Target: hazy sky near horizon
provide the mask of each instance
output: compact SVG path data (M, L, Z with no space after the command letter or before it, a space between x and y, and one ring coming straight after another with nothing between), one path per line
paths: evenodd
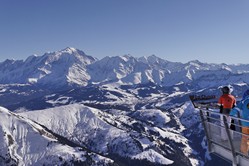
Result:
M106 56L115 56L129 54L135 57L148 56L153 54L166 60L185 63L191 60L198 60L202 62L215 63L225 63L229 64L238 63L249 63L249 0L142 0L44 0L40 1L36 0L0 0L0 63L6 59L24 59L33 54L42 55L46 52L54 51L58 51L68 46L80 49L88 55L96 57L100 59Z

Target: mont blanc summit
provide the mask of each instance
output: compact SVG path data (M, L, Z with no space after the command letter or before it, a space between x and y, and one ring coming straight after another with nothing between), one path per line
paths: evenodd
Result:
M41 56L32 56L28 57L25 61L21 60L13 61L15 60L7 60L1 63L0 64L0 70L1 74L0 81L3 84L7 84L11 83L18 84L32 84L49 85L53 84L57 86L62 86L70 84L86 85L89 78L89 76L86 70L86 66L97 60L92 57L87 55L82 51L72 48L67 48L60 51L46 53Z

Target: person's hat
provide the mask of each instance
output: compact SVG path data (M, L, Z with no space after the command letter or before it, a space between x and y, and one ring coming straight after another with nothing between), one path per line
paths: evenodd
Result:
M223 86L225 87L221 87L223 88L221 89L223 94L229 94L230 92L230 88L227 86Z

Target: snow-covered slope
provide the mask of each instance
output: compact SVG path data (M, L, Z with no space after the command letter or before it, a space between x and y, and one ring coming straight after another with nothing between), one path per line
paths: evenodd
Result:
M79 146L78 147L66 140L58 137L39 124L21 116L17 114L8 111L7 109L0 107L0 165L16 165L20 166L43 165L67 165L82 164L95 165L100 164L107 165L113 163L113 161L107 158L100 156L96 154L87 152Z
M99 155L109 158L119 165L129 165L129 163L136 165L157 165L161 164L186 165L200 165L204 163L207 150L202 144L204 135L200 124L198 111L194 109L190 102L188 102L188 95L194 92L197 94L219 94L220 92L217 88L213 89L204 88L197 91L193 90L191 85L183 84L179 84L169 87L163 87L152 83L144 85L123 85L121 86L117 83L98 86L94 85L83 88L73 89L58 92L54 92L32 100L25 101L28 95L30 86L20 90L14 86L0 86L0 100L6 95L12 92L17 93L24 98L17 106L14 102L12 107L23 113L10 113L26 123L29 118L46 131L58 139L64 138L70 143ZM245 88L247 84L239 84L234 86L237 92L241 94ZM36 91L35 88L30 91ZM16 102L20 101L17 98Z
M79 104L66 105L68 106L51 108L51 109L21 113L20 115L24 116L44 125L52 131L61 135L80 145L85 146L91 150L110 157L115 158L114 156L118 156L121 158L129 158L129 160L144 160L156 164L162 164L166 165L174 163L173 161L167 158L164 153L160 154L158 150L162 151L162 149L158 148L160 138L156 139L145 133L140 133L135 130L128 127L122 124L135 123L135 121L126 116L120 117L116 119L117 117L111 114ZM158 123L167 123L168 119L163 113L159 113L158 117L159 119ZM168 133L173 136L174 134L169 131L161 131L165 134ZM162 130L156 128L154 129L152 128L146 130ZM167 121L162 121L165 117ZM182 140L186 138L178 138ZM153 116L148 114L147 116ZM187 150L187 145L185 145Z

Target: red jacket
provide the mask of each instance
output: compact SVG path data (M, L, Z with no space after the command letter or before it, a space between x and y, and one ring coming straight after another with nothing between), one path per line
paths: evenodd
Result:
M230 94L223 94L219 99L218 103L222 105L224 109L225 108L230 109L234 107L236 103L236 100L234 96Z

